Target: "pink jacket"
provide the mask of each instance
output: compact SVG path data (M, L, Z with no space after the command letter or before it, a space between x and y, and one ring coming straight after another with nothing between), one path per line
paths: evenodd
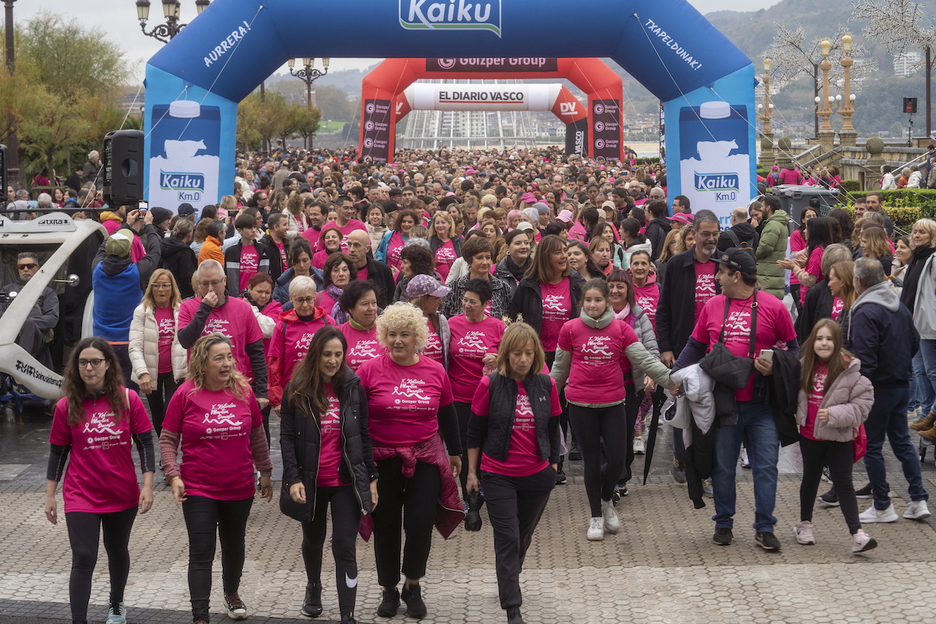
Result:
M857 428L867 419L874 401L874 392L871 382L860 374L860 361L853 357L847 369L843 371L826 392L820 405L820 409L829 409L829 423L822 423L817 417L812 435L817 439L846 442L854 440ZM806 392L800 389L796 420L798 427L806 424L808 411L808 398Z

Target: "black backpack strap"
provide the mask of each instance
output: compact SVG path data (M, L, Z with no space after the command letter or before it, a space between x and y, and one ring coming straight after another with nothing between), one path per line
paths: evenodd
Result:
M725 230L725 232L731 240L735 248L740 248L741 244L740 240L737 235L732 229Z

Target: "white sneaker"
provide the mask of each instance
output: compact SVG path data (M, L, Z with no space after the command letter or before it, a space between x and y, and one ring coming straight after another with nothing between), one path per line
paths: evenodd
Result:
M643 437L638 435L634 439L633 447L633 451L635 455L645 455L645 443Z
M859 529L851 538L852 553L858 553L873 549L878 545L873 538L866 534L863 530Z
M861 523L886 523L895 522L899 519L892 502L886 510L877 510L873 505L864 512L859 515L859 519Z
M750 464L746 448L742 445L740 453L740 462L742 468L750 468Z
M921 520L928 518L931 515L928 509L927 502L923 499L918 501L912 501L903 515L904 519Z
M794 526L794 534L795 532L797 542L802 545L813 545L816 543L813 535L813 524L809 521L802 521Z
M609 533L614 534L618 533L620 526L620 522L613 505L612 501L601 501L602 512L603 530Z
M602 541L604 538L604 521L602 517L591 517L586 536L589 541Z

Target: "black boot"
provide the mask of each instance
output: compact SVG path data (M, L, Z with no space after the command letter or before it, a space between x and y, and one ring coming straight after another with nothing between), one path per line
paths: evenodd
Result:
M507 608L507 614L508 624L525 624L520 613L520 608L517 606Z
M322 614L323 610L321 598L322 588L321 583L309 583L306 587L304 602L301 611L302 614L308 617L316 617Z
M384 589L382 593L382 601L378 607L377 611L377 615L381 617L394 617L397 613L400 603L400 593L395 587L391 589Z
M404 585L403 589L400 596L403 601L407 604L406 615L417 619L421 619L427 615L427 608L421 596L421 586L417 583L408 586Z

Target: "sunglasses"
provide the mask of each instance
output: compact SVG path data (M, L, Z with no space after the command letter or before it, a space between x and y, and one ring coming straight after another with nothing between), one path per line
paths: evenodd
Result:
M18 268L21 270L32 269L38 266L34 263L21 263L23 264L18 264Z

